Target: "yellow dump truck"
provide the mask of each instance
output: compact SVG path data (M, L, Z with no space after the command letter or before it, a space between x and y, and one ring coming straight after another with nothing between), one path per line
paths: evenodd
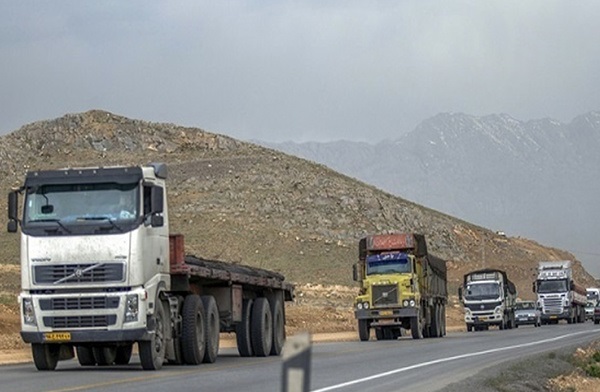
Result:
M408 233L370 235L359 241L359 262L353 266L353 279L359 282L361 287L354 304L355 316L358 321L359 339L366 342L370 337L370 329L375 329L376 340L393 340L401 336L402 329L410 330L413 338L418 339L425 337L442 337L446 333L445 310L447 302L447 271L445 261L428 253L424 235Z

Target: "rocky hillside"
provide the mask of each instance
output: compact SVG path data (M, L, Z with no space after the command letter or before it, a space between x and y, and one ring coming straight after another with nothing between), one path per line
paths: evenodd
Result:
M396 231L412 231L426 234L431 252L448 259L452 293L454 293L463 273L476 268L496 266L506 269L524 297L532 297L531 282L537 261L547 259L575 259L572 255L560 250L547 248L522 238L506 238L486 229L407 201L313 163L272 150L197 129L133 120L102 111L91 111L80 114L70 114L54 120L36 122L0 138L0 185L5 195L10 187L19 185L28 169L43 169L63 167L125 165L162 161L169 165L168 193L173 231L185 234L187 251L197 255L267 268L282 272L290 280L295 282L351 285L351 265L357 260L357 239L369 233ZM18 259L18 237L2 231L0 235L0 264L16 264ZM18 285L18 270L5 267L0 274L0 292L5 295L16 292ZM578 279L592 285L593 279L576 263ZM0 207L5 210L7 197L2 197Z

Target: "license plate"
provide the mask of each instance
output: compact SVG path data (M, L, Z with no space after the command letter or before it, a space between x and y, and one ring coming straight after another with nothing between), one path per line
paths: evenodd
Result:
M488 319L488 317L486 316L483 316L479 317L479 320L484 320L484 321Z
M47 341L54 341L52 342L61 341L69 341L71 340L71 336L70 332L55 332L51 333L45 333L44 336L44 340Z
M393 311L391 310L382 310L384 311L380 311L379 314L381 316L391 316L393 315Z
M552 319L556 319L559 317L555 315L554 315L549 317Z

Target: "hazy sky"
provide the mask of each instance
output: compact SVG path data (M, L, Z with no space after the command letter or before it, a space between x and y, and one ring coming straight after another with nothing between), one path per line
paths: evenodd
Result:
M0 135L28 123L92 109L102 109L133 118L199 127L241 139L324 141L340 139L378 141L412 130L419 122L438 113L451 111L479 115L503 112L522 120L551 117L568 123L574 116L600 108L600 1L426 1L366 1L362 0L246 1L61 1L0 0Z

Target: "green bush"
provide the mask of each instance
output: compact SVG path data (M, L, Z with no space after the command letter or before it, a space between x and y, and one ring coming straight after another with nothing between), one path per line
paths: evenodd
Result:
M600 351L596 351L592 356L592 360L595 362L600 362Z
M587 365L585 369L586 374L591 377L600 378L600 364L598 363L594 363Z

